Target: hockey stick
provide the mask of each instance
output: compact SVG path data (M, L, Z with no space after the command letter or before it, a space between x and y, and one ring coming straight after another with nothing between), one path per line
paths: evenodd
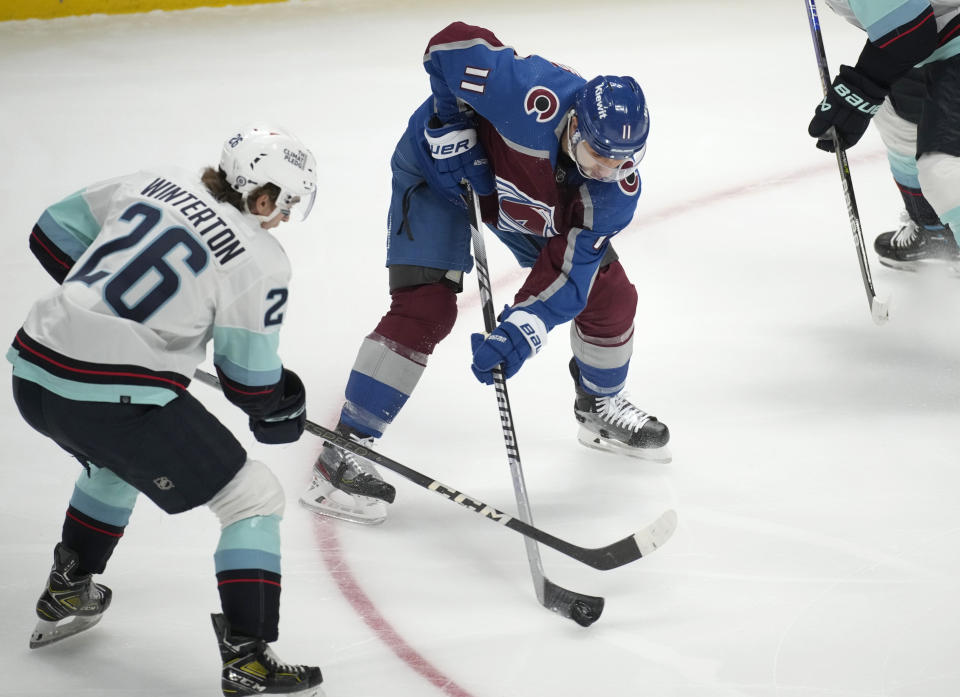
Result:
M674 510L667 510L655 521L643 529L611 544L597 548L584 548L556 537L520 520L515 519L479 500L441 483L421 473L370 449L333 430L307 420L306 430L332 444L394 472L416 484L479 514L483 517L548 546L599 571L617 568L646 556L665 544L676 528L677 519ZM218 377L199 369L195 371L195 379L217 389L222 389Z
M848 215L860 266L861 274L873 321L879 326L889 320L889 301L881 302L876 296L866 253L859 213L854 193L851 175L845 149L841 145L835 131L834 134L835 152L843 186ZM816 7L815 0L804 0L823 90L826 95L831 87L830 75Z
M552 582L545 576L538 547L530 537L525 537L525 543L528 560L537 598L544 607L587 627L600 618L605 602L602 597L591 596L566 589ZM520 517L528 524L533 524L532 512L526 490L519 451L506 382L502 369L498 364L492 371L507 457L513 483L516 501ZM496 322L484 240L481 225L482 218L477 194L470 189L468 200L471 216L471 235L486 334L495 331Z

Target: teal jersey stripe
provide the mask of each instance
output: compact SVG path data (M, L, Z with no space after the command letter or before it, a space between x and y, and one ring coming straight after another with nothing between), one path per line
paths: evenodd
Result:
M230 525L223 529L217 549L217 553L230 550L258 550L280 557L280 546L279 525L281 518L277 514L269 516L256 516L245 518Z
M11 347L5 356L13 366L13 375L37 384L64 398L79 401L118 403L124 401L135 404L148 404L164 406L178 396L175 391L160 387L139 386L116 384L105 385L88 383L70 380L53 375L32 363L23 359L15 348Z
M214 556L217 573L225 570L255 568L280 574L280 546L279 525L281 518L277 514L268 516L255 516L238 521L223 529L217 549Z
M79 242L84 248L89 247L101 230L101 225L93 215L87 202L80 191L47 208L44 215L48 215L60 228L64 234L69 234Z
M960 231L960 207L956 207L942 215L940 217L941 222L949 226L952 231L954 231L954 238L958 237L957 231Z
M896 182L902 185L917 189L920 189L916 159L911 155L904 155L888 150L887 155L893 176Z
M952 39L942 46L938 48L927 58L918 65L924 65L936 61L940 61L948 59L960 54L960 36Z
M56 247L75 261L82 255L89 245L77 239L71 231L64 227L46 210L41 216L37 224Z
M214 350L214 362L224 373L227 377L243 385L260 386L274 385L281 379L282 363L278 355L279 339L279 332L261 333L246 329L226 327L215 327L213 332Z
M281 575L280 555L259 550L241 549L218 550L214 556L216 573L240 569L261 569Z
M924 0L850 0L849 5L856 17L867 32L870 40L875 41L920 15L925 10L930 8L929 2Z
M85 471L78 477L70 503L73 508L95 519L117 527L125 527L128 523L138 495L138 490L121 479L110 470L90 464L90 475Z

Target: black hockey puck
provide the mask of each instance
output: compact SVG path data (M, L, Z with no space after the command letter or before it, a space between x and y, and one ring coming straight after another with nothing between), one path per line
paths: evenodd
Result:
M602 605L597 608L593 607L583 600L577 600L572 603L570 610L570 618L581 626L586 627L591 625L599 618L602 611Z

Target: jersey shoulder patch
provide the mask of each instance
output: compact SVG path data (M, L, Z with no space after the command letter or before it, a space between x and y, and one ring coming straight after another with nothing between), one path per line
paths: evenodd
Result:
M590 180L586 181L579 191L584 208L585 224L597 233L614 234L630 224L636 211L640 186L640 177L634 172L630 177L616 183L603 183Z

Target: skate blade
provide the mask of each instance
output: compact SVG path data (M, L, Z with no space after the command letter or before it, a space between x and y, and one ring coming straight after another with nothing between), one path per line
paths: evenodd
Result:
M950 277L960 277L960 262L956 261L933 259L910 261L903 261L886 259L882 257L878 257L880 264L885 267L901 271L935 276L938 275Z
M30 638L29 645L31 649L40 648L59 641L91 628L99 622L103 613L91 616L74 616L71 620L51 621L39 620Z
M630 447L618 441L604 438L582 426L578 432L578 440L583 446L602 451L625 455L634 458L660 463L671 463L672 455L667 445L656 448L638 448Z
M325 693L320 685L317 685L299 692L291 693L298 696L307 697L325 697Z
M302 505L317 514L359 524L370 525L382 524L386 518L386 504L380 500L362 496L355 496L334 487L323 479L322 481L315 484L303 494L299 500Z
M291 697L325 697L325 693L320 684L305 688L289 690L279 694ZM258 694L254 692L247 692L244 686L229 680L225 679L221 682L223 694Z
M285 694L297 697L325 697L325 693L320 685L316 686L297 691L285 693Z

